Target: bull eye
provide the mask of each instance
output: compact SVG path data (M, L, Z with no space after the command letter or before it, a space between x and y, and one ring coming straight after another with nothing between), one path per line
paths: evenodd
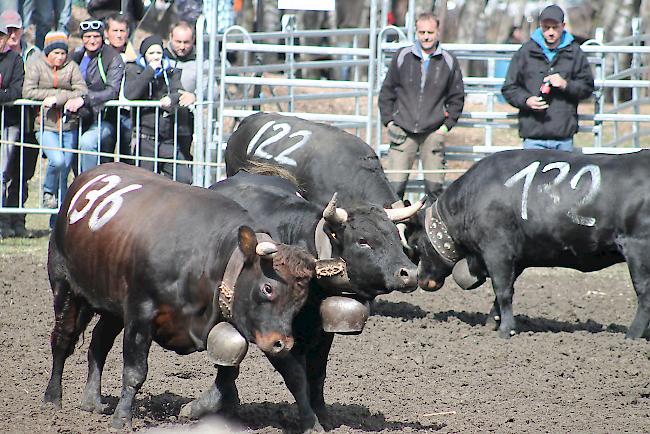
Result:
M261 291L264 296L269 299L273 299L275 295L275 290L270 284L266 283L261 287Z
M362 238L360 238L357 243L358 243L359 246L363 248L371 248L370 244L368 243L366 239Z

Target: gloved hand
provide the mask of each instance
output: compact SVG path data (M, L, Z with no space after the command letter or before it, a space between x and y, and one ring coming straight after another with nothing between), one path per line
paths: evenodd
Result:
M388 131L388 135L391 142L399 145L405 142L407 137L407 133L399 126L393 121L390 121L387 126Z

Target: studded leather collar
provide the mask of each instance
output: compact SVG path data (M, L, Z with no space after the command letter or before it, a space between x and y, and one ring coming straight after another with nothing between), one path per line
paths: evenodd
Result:
M459 248L455 243L441 217L438 210L438 203L436 200L435 204L427 208L425 212L425 229L429 240L436 251L442 258L446 262L451 266L463 258ZM435 217L433 212L435 207Z

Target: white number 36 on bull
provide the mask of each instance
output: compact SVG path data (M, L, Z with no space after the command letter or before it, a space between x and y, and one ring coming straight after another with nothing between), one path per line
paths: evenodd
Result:
M120 176L103 174L92 179L82 186L76 193L72 199L68 211L68 220L70 225L74 224L83 219L93 208L98 199L118 186L121 180ZM128 192L142 188L141 184L132 184L114 191L101 200L93 210L88 220L88 225L91 231L97 231L112 219L117 213L123 203L123 195ZM79 210L75 209L75 205L85 192L84 198L87 202L83 208ZM89 189L94 184L99 184L103 183L105 184L102 188Z

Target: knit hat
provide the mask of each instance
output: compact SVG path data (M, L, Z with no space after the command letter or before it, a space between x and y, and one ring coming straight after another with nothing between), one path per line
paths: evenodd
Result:
M55 31L48 32L45 37L43 52L46 56L51 52L56 49L62 49L67 52L68 50L68 36L63 32Z
M163 42L161 38L157 35L151 35L143 40L140 46L140 52L143 57L147 51L151 46L156 45L160 45L161 49L163 46Z
M540 24L543 21L548 20L560 23L564 23L564 13L560 7L554 4L548 6L540 13L539 20Z
M7 9L0 14L0 26L4 26L8 29L11 28L15 28L19 29L23 27L21 16L15 10Z

